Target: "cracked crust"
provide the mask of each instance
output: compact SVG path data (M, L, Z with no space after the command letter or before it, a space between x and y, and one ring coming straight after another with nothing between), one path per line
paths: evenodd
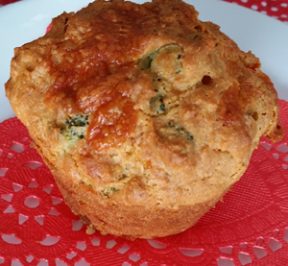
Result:
M277 95L270 80L260 69L259 60L250 52L244 53L212 23L199 21L194 7L179 1L157 0L140 5L122 1L102 1L98 0L76 13L64 13L53 20L51 31L39 39L15 49L15 55L11 64L11 77L6 86L6 93L17 116L26 126L40 153L52 171L66 202L75 213L85 217L101 232L135 238L149 238L175 234L190 227L221 198L246 170L252 153L262 135L272 135L277 124L278 114L276 101Z

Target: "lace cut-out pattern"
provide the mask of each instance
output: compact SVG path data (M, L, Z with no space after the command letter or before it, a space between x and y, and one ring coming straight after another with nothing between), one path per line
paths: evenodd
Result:
M111 236L103 236L96 232L91 235L85 233L86 227L80 219L73 214L65 204L54 182L51 174L35 150L31 146L31 141L25 128L15 117L0 123L0 265L35 265L39 266L50 265L73 265L77 266L94 265L118 265L122 266L135 265L147 266L154 265L205 265L228 266L257 265L288 265L288 119L288 103L284 101L279 101L281 112L281 120L285 135L282 141L273 144L264 139L254 153L250 165L245 174L241 179L216 207L204 216L196 225L185 232L174 236L152 240L141 240L131 241Z
M287 0L225 0L223 1L235 3L259 12L278 19L282 21L287 23L288 21L288 4Z

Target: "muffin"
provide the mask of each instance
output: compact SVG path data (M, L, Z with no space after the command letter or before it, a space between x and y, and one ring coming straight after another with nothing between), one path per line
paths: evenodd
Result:
M65 200L74 213L81 216L102 233L133 238L149 238L165 236L182 232L197 222L199 218L217 203L246 170L252 153L263 135L272 135L277 125L278 115L276 92L270 80L260 69L259 60L250 52L242 52L235 43L219 30L218 26L210 22L198 21L198 14L192 6L177 0L155 0L150 3L138 4L119 0L111 1L97 0L76 13L65 13L53 19L51 30L42 37L15 49L15 54L11 64L11 76L6 85L6 93L17 116L27 128L35 145L50 169Z

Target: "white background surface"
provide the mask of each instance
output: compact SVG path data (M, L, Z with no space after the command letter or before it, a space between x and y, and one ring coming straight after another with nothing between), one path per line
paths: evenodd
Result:
M251 50L261 59L263 70L270 76L276 87L280 98L288 99L288 26L285 24L251 10L232 4L227 3L219 0L190 0L189 2L193 4L199 12L201 20L210 20L220 25L222 30L238 43L241 49L246 51ZM0 110L0 121L1 121L14 115L5 96L4 85L9 76L9 67L14 48L34 39L39 36L44 34L46 27L50 23L51 18L65 11L74 11L88 4L92 0L25 0L0 8Z

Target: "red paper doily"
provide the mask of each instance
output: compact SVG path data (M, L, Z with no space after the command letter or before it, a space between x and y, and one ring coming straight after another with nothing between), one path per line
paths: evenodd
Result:
M147 266L154 265L215 265L219 266L258 265L280 266L288 265L288 125L288 103L280 100L281 120L286 135L281 142L272 144L263 140L254 154L248 170L242 178L217 206L201 219L198 224L185 232L178 235L154 240L145 240L129 241L111 236L102 236L97 232L92 235L87 235L83 223L66 207L49 171L35 150L30 145L30 139L24 126L15 117L0 123L0 264L16 266L23 265L35 265L39 266L54 265L58 266L71 265L79 266L94 265L118 265L122 266L135 265Z
M286 0L225 0L223 1L235 3L254 10L268 15L269 16L274 17L284 22L288 22L288 1Z

